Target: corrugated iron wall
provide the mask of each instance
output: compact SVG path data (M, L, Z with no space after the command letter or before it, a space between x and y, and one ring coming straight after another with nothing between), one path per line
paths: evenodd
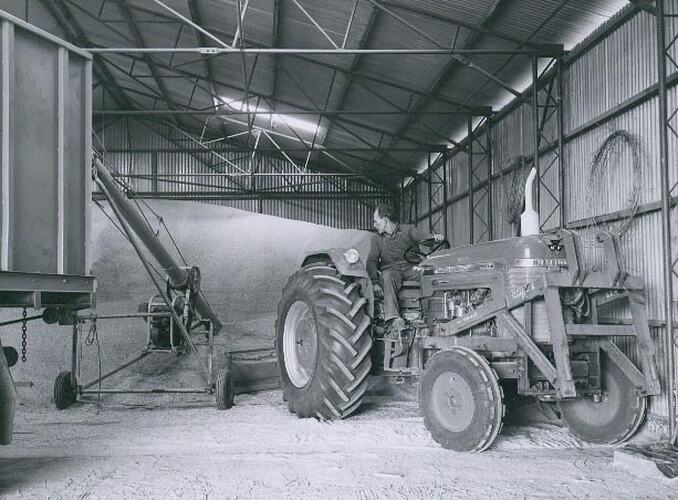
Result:
M377 202L389 200L389 195L374 186L353 178L307 173L299 174L285 157L268 154L255 154L253 164L254 176L249 175L251 154L221 143L211 144L169 125L147 120L121 118L102 127L95 142L104 153L105 163L114 169L133 190L144 195L203 201L244 210L342 228L371 229L373 208ZM212 146L216 152L209 151Z
M660 326L665 319L663 300L663 259L661 243L661 213L658 205L652 205L660 200L659 143L659 123L657 95L649 90L657 82L656 19L642 10L604 38L598 40L567 60L563 68L564 175L563 198L566 222L570 226L581 227L578 221L623 210L632 191L633 170L632 159L627 148L620 148L608 164L605 177L593 186L590 180L591 157L611 132L620 129L630 132L640 142L642 167L639 204L647 209L637 216L620 242L622 256L630 272L643 277L647 291L647 308L652 327L657 348L659 369L664 383L668 378L666 328ZM493 146L493 239L509 237L515 233L506 219L505 204L512 173L503 172L518 156L533 156L532 108L530 101L514 106L510 112L498 115L491 123ZM453 150L447 161L449 189L448 207L449 239L453 246L469 244L468 190L466 152ZM665 385L663 395L653 399L650 412L659 418L667 416L667 398ZM588 244L585 251L588 262L602 265L604 256L599 248ZM678 90L674 87L669 90L669 113L678 107ZM556 206L549 198L542 196L540 210L542 217ZM544 180L549 189L558 190L559 176L550 173ZM675 157L678 147L675 137L670 134L670 156ZM550 162L554 152L540 155L541 168ZM671 162L672 183L678 179L678 164ZM419 217L427 217L426 202L420 199ZM620 342L628 352L635 351L629 342ZM558 130L551 126L544 132L553 136ZM673 10L678 12L678 0L671 0ZM414 183L407 188L423 191L422 187ZM591 230L583 229L582 234L588 241ZM618 112L611 118L606 115L616 108ZM623 316L625 311L612 311L617 316ZM602 124L594 123L603 116ZM561 223L557 218L552 227Z

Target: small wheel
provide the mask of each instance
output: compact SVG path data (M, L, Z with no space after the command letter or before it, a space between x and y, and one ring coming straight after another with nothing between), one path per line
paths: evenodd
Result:
M434 440L446 448L462 452L474 452L483 451L491 445L501 430L504 413L503 393L498 381L496 373L483 357L470 349L456 346L436 353L427 363L420 385L420 406L422 410L425 424Z
M573 435L582 440L598 444L613 444L622 442L630 438L637 430L643 422L647 409L647 398L639 395L637 390L618 366L611 362L606 356L601 356L601 372L602 392L600 400L596 402L591 396L584 396L569 400L560 401L559 406L562 419Z
M217 408L221 410L229 409L233 406L234 400L234 391L232 378L230 370L227 368L223 368L217 373L216 382L216 396Z
M54 401L56 408L61 410L69 407L76 401L77 397L76 391L72 384L70 371L62 371L57 377L54 384Z

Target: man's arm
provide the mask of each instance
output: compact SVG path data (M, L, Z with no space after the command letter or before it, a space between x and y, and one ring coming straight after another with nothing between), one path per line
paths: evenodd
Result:
M413 242L418 243L426 239L432 238L437 241L441 241L445 238L442 235L429 232L430 231L412 225L410 228L410 232L409 236Z

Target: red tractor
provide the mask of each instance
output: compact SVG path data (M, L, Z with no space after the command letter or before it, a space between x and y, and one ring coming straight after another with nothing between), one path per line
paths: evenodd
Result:
M512 384L518 394L557 403L563 420L575 436L594 443L617 443L632 437L645 417L648 396L660 393L654 347L647 324L643 280L626 272L619 257L616 238L605 232L597 236L608 257L605 271L585 267L578 237L568 229L550 233L495 241L448 250L410 248L405 257L414 262L417 258L418 281L405 282L400 294L400 311L406 325L397 339L385 334L380 298L375 296L362 258L355 249L333 249L308 255L284 287L276 324L277 350L283 393L291 411L301 417L336 419L348 417L360 407L371 373L401 378L420 377L419 402L426 426L440 445L458 451L481 451L489 447L500 432L504 415L503 385ZM635 337L635 362L613 341L619 337ZM610 310L627 310L627 321L611 321Z

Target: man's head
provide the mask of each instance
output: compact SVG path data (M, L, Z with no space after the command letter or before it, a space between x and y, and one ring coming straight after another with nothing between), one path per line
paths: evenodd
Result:
M380 234L393 232L394 229L398 222L398 217L391 205L385 203L381 203L376 206L373 217L373 222L375 230Z

